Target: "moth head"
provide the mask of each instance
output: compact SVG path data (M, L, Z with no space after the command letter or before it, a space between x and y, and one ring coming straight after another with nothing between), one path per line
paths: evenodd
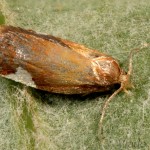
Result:
M122 72L119 78L119 81L121 85L123 91L125 91L128 95L128 93L127 89L129 89L134 87L132 83L131 82L130 77L131 79L131 75L130 75L122 70Z
M141 49L146 48L150 46L150 44L146 43L142 43L141 47L140 48L136 48L132 50L131 51L129 57L129 61L128 72L125 74L122 70L122 73L120 77L120 79L123 89L131 88L134 87L130 81L131 76L132 72L132 65L133 55L141 50Z
M127 73L122 70L119 80L120 81L122 90L124 90L128 95L128 93L127 89L132 88L134 87L130 80L132 72L132 67L133 55L134 53L139 51L144 48L146 47L144 46L143 48L143 46L140 48L138 48L131 50L129 57L129 58L128 72Z

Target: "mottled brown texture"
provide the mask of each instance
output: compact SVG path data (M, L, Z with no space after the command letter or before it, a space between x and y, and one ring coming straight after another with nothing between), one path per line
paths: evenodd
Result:
M26 30L10 26L1 26L0 29L0 74L7 78L7 74L15 73L15 72L19 66L31 74L32 78L38 89L39 89L51 92L67 94L86 94L94 92L100 92L110 90L115 84L120 83L119 79L122 72L119 66L117 61L113 58L97 51L93 50L87 48L82 45L66 40L61 39L50 35L46 35L38 34L31 30Z

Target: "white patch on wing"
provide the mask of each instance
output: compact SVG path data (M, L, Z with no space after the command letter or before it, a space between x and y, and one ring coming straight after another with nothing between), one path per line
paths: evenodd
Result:
M32 79L32 77L30 73L21 67L18 67L16 73L14 73L7 75L3 76L9 79L11 79L17 82L19 82L28 86L36 88L36 85Z

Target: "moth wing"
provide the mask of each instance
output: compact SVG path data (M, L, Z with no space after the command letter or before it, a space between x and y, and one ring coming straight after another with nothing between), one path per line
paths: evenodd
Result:
M18 28L12 27L6 26L8 27L2 27L0 33L0 72L3 76L30 86L40 89L52 92L63 93L85 93L95 89L90 87L95 84L95 79L91 65L91 61L89 59L92 54L90 50L81 45L48 35L37 34L31 31Z
M86 57L91 59L103 56L107 56L106 55L96 50L90 49L86 47L83 45L67 40L61 39L60 40L67 45L74 51Z

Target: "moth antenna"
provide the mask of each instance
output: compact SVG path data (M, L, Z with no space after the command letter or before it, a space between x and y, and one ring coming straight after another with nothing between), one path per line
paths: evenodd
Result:
M130 76L132 72L132 59L133 61L132 57L133 59L133 54L136 52L140 51L141 49L146 48L150 46L150 44L146 43L143 43L140 48L136 48L131 50L129 57L129 65L127 75Z
M102 125L106 111L107 108L110 102L117 94L123 90L123 85L121 85L121 87L112 94L105 102L102 109L101 117L99 123L99 132L98 133L99 139L101 139L102 127Z
M102 108L101 115L99 122L99 126L98 124L99 128L98 133L99 140L103 139L102 138L102 128L103 122L106 112L108 106L110 102L117 94L123 90L126 91L127 86L128 87L127 85L132 72L132 67L133 69L132 65L133 55L134 53L139 51L144 48L146 48L150 46L150 44L144 43L140 48L136 48L132 50L131 51L129 57L129 62L128 71L126 75L125 76L127 77L126 80L122 80L121 83L121 84L120 88L113 93L105 102Z

